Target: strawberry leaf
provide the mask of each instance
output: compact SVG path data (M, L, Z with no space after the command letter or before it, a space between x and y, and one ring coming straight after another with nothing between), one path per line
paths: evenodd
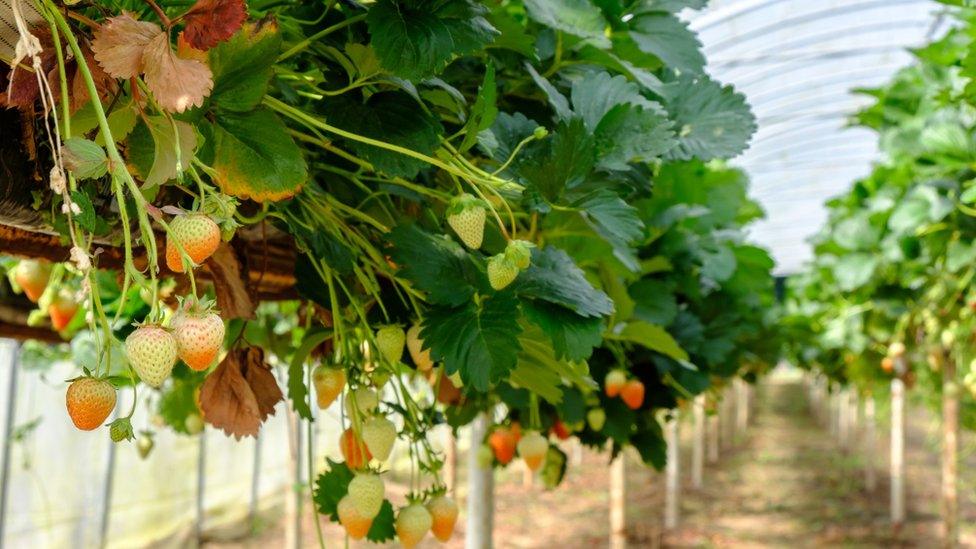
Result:
M178 113L193 107L201 106L213 87L212 73L208 65L193 59L184 59L177 57L170 44L168 33L161 33L155 37L146 45L142 59L146 84L162 108L169 112Z
M197 137L192 126L182 121L172 122L163 116L144 116L136 125L129 137L126 152L129 163L144 182L143 187L148 189L162 184L176 177L182 168L186 167L193 158ZM176 155L177 141L180 149L180 165L178 165Z
M486 69L484 80L479 90L477 98L469 114L465 127L465 137L459 148L460 151L466 151L477 142L479 132L490 127L498 114L496 103L497 99L497 90L495 82L495 72L494 65L489 63Z
M93 179L101 177L107 173L107 158L103 148L91 141L80 137L74 137L64 140L63 157L65 167L79 179Z
M193 47L200 50L208 50L220 42L227 40L241 27L247 16L247 10L244 0L198 0L185 14L183 19L186 23L184 34L186 40Z
M603 292L594 288L586 279L583 272L563 250L550 246L540 250L536 249L533 254L531 266L520 274L513 285L515 292L522 296L541 300L568 308L583 317L603 317L613 313L614 307L612 300Z
M502 380L516 367L521 346L518 337L522 330L519 324L519 308L515 297L509 292L492 295L482 300L480 306L470 301L458 307L434 307L428 310L421 332L422 339L430 346L432 358L436 361L444 361L448 375L459 371L464 385L482 392L488 391L491 385Z
M305 381L306 364L309 356L313 349L331 337L331 331L317 329L306 332L301 344L295 352L289 365L288 373L287 394L292 403L293 408L298 415L304 419L313 420L312 413L307 401L309 391Z
M518 174L529 183L530 187L552 203L558 201L565 189L581 183L591 171L596 161L596 143L581 119L575 118L570 121L561 123L553 133L543 140L535 142L525 148L525 158L518 164Z
M631 30L630 35L636 45L644 52L656 56L669 67L684 73L701 74L706 60L701 51L701 44L694 31L690 30L687 24L673 14L656 12L658 13L646 13L633 18L629 23Z
M415 287L427 293L428 301L435 304L455 306L468 302L478 288L484 286L483 275L478 270L468 253L455 241L444 235L433 235L423 230L414 224L399 225L389 233L388 237L393 246L390 253L391 257L400 267L398 275L411 281Z
M334 522L338 523L338 513L337 508L339 501L348 493L348 485L354 479L354 474L344 462L336 462L326 457L327 470L316 477L313 501L318 512L329 517Z
M522 308L527 319L539 327L550 340L557 359L564 359L574 361L586 360L591 354L594 347L600 345L604 328L604 321L598 317L592 318L584 318L563 307L538 300L522 299Z
M605 33L608 24L600 10L589 0L525 0L525 7L528 14L531 18L549 27L589 40L596 45L603 47L610 46L610 42Z
M374 518L366 537L370 541L374 543L380 543L392 540L396 536L395 525L395 516L393 506L389 500L385 499L382 504L378 515Z
M136 77L142 72L144 51L153 39L165 34L156 23L137 21L129 12L108 19L95 32L92 48L95 58L111 77L126 79Z
M223 110L238 112L250 111L257 107L266 93L269 82L272 76L272 67L281 49L281 36L276 22L265 22L260 24L248 24L238 33L229 40L210 50L208 60L214 75L214 86L211 96L212 104Z
M667 154L672 159L686 160L693 158L704 160L733 157L745 150L752 135L757 130L756 122L744 95L735 91L731 86L723 86L705 76L682 74L674 81L665 85L665 103L678 135L677 146Z

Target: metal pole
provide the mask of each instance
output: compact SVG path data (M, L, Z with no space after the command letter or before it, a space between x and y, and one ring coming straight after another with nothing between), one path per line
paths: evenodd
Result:
M627 546L626 525L626 452L621 452L611 464L610 478L610 549L623 549Z
M6 419L5 417L3 452L2 470L0 470L0 546L3 546L8 489L8 483L10 472L10 458L12 442L11 438L14 422L19 364L18 355L19 343L12 340L7 340L8 352L8 366L9 370Z
M252 532L255 532L258 512L258 505L260 481L261 461L261 448L263 438L259 432L254 441L254 450L251 491L250 495L249 516L249 524Z
M491 549L493 545L493 518L494 504L493 497L494 483L493 468L481 468L478 459L478 452L487 430L488 422L486 416L482 415L472 424L470 434L470 445L468 455L468 466L469 472L468 483L469 487L466 504L467 510L467 535L465 541L465 549Z
M678 430L679 414L678 410L673 410L671 420L665 424L665 434L667 447L665 512L664 525L665 530L673 530L677 528L679 517L679 491L680 487L679 478L679 434Z
M206 455L206 428L198 434L199 439L197 473L198 477L197 482L196 512L195 536L196 546L198 547L202 545L203 528L205 516L204 501L205 497Z
M692 460L692 484L695 489L701 489L703 481L703 473L705 446L705 394L698 394L694 400L694 430Z
M891 491L891 520L896 525L900 525L905 520L904 463L904 385L901 379L896 378L891 381L891 445L890 449L891 455L890 459Z
M100 522L99 535L97 547L106 547L107 537L111 515L111 504L114 481L114 472L116 461L117 444L109 438L108 459L105 474L103 489L103 499L102 512ZM119 417L119 411L121 406L117 405L113 414L113 420Z
M864 403L865 423L865 433L864 437L865 445L864 451L865 465L865 482L866 488L869 492L873 492L876 487L875 460L876 447L875 402L873 395L868 395Z

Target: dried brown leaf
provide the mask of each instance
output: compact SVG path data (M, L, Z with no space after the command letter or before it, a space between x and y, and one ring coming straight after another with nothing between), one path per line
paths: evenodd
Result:
M283 397L275 379L264 362L263 351L255 346L243 349L235 349L229 352L224 359L202 384L200 395L200 405L205 421L238 439L244 436L256 436L264 420L270 415L274 415L274 407Z
M202 105L204 98L211 92L213 85L212 72L207 65L197 60L179 58L173 51L167 34L163 33L153 39L145 48L142 60L146 83L160 105L169 112L183 112L188 108Z
M161 37L166 41L166 33L155 23L136 20L130 13L122 12L124 14L110 18L96 30L92 48L96 59L109 75L116 78L130 78L138 76L143 70L144 51L150 42Z
M285 398L268 366L265 362L263 350L256 347L249 347L245 359L245 371L244 376L255 395L262 421L266 420L269 415L273 415L275 406Z
M240 29L247 16L247 8L244 0L198 0L182 18L187 23L184 32L187 41L191 46L199 50L206 50L231 37Z
M222 242L215 253L204 263L213 276L217 305L225 319L238 318L251 319L255 318L255 306L247 290L245 279L239 262L233 249L229 244Z

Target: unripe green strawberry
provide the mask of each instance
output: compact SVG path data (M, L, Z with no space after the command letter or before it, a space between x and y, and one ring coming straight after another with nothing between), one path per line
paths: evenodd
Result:
M492 448L488 444L483 444L478 448L478 452L476 457L479 468L486 469L491 467L495 458Z
M159 388L170 375L178 355L178 346L176 340L170 332L157 325L145 325L139 327L130 334L125 341L125 350L130 364L143 382L152 387Z
M490 257L487 266L487 274L491 287L496 290L502 290L513 282L520 272L519 267L503 253Z
M542 464L549 447L548 440L538 432L531 431L522 436L517 445L519 455L531 471L535 471L539 469Z
M200 313L190 312L182 313L179 318L174 324L173 334L177 342L179 358L183 360L191 369L198 371L206 370L215 362L221 348L225 332L225 327L222 318L214 311Z
M446 214L447 222L466 246L471 249L479 249L483 241L485 223L487 215L487 205L481 200L469 194L465 193L453 199L449 205Z
M521 270L528 268L531 263L531 249L535 247L533 243L523 240L510 240L507 245L504 254Z
M389 457L397 437L396 426L388 419L381 416L374 416L365 422L362 431L361 437L373 457L379 461L386 461Z
M413 361L420 372L428 372L433 368L434 364L430 354L430 349L423 349L423 341L420 336L421 329L419 324L415 324L407 330L406 337L406 345Z
M198 434L203 431L205 425L202 417L196 413L192 413L185 418L184 422L184 426L188 433L192 435Z
M375 335L376 343L382 357L392 364L398 364L402 356L406 340L406 336L402 328L398 326L392 325L379 328Z
M347 395L345 403L346 410L348 417L355 417L358 413L358 417L364 417L373 411L378 406L379 400L375 391L366 387L361 387Z
M166 246L166 259L167 267L174 272L180 273L184 271L181 256L175 242L179 242L186 253L195 264L199 265L214 253L220 244L221 234L219 226L208 215L196 213L189 213L176 216L170 223Z
M348 495L356 507L363 516L372 519L378 515L385 497L385 489L383 481L379 475L369 472L357 473L348 486Z
M413 503L401 509L396 518L395 527L398 536L402 545L407 549L411 549L420 543L432 526L433 519L429 511L422 505L418 503Z
M136 444L138 453L142 459L147 458L151 452L154 446L154 440L150 433L146 432L142 432L139 437Z
M329 407L341 393L346 383L346 378L345 371L339 366L329 366L324 364L320 364L313 370L312 379L316 392L317 405L321 410Z
M587 412L587 422L592 430L598 432L602 430L606 420L606 412L601 408L593 408Z
M432 517L432 522L431 531L438 540L445 543L452 536L459 513L458 505L449 497L443 494L434 497L428 502L426 506Z
M110 431L110 437L113 442L129 441L134 437L130 419L126 417L122 417L117 419L111 423L109 427Z

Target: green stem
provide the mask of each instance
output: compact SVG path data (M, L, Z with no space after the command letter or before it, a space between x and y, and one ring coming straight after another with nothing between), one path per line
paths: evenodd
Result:
M287 50L278 57L277 62L279 63L300 52L307 48L313 43L330 34L336 31L362 21L366 18L366 14L362 14L345 19L341 22L326 28L306 38Z

